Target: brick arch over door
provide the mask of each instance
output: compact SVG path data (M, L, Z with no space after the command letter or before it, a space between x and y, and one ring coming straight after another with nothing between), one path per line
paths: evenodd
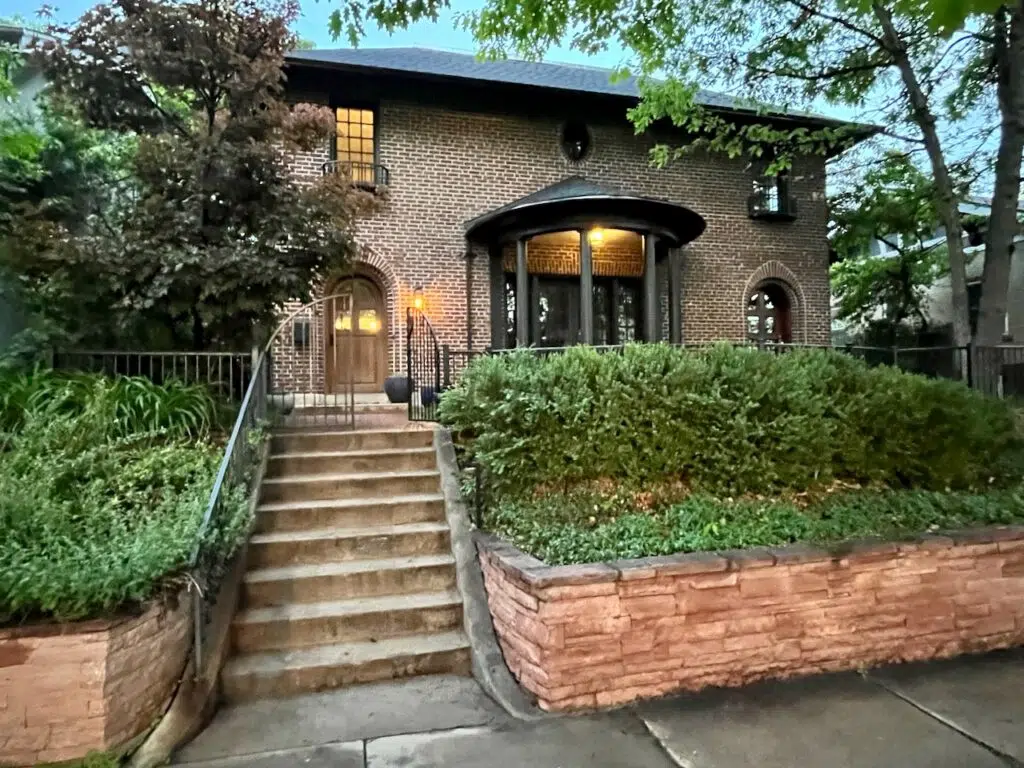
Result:
M339 278L347 275L349 271L356 276L365 276L374 281L382 291L387 318L388 350L387 355L388 375L393 375L404 370L401 352L405 322L399 311L401 298L398 279L391 265L392 261L385 257L377 248L360 243L358 254L353 260L352 266L343 274L335 277L335 281Z
M776 259L764 263L754 271L746 281L739 305L739 316L745 325L749 295L763 282L772 282L780 286L785 292L790 303L790 310L792 321L792 343L807 343L807 317L805 296L797 276L788 266Z

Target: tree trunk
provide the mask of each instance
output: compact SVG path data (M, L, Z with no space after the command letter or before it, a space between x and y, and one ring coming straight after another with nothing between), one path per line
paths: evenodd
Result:
M971 335L969 321L965 261L958 201L944 156L936 125L936 120L908 55L906 47L893 23L889 10L876 0L872 7L882 29L882 45L892 57L901 75L911 108L912 118L920 129L932 168L935 185L935 202L938 215L945 228L949 262L952 298L953 338L955 346L966 346L970 341Z
M1019 0L1008 9L1004 7L997 12L994 53L997 72L997 93L1001 116L1001 133L995 164L994 188L986 237L981 300L976 340L981 346L1001 343L1005 325L1012 253L1018 226L1017 213L1020 188L1021 158L1024 151L1024 0Z
M192 306L190 312L192 319L192 339L194 351L204 351L206 342L205 335L205 330L197 300L197 303Z

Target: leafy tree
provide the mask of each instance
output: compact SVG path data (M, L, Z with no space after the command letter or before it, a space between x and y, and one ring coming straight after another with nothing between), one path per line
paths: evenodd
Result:
M936 219L933 182L903 155L891 154L865 174L862 184L839 193L831 199L832 246L840 260L831 267L832 290L838 301L837 319L854 323L862 330L888 344L896 344L901 331L910 329L927 330L928 322L924 304L928 290L947 269L948 259L945 248L934 243ZM888 253L885 257L874 256L869 249L875 241L886 244Z
M681 127L693 138L683 145L658 147L655 159L662 162L698 147L771 159L769 172L789 165L794 154L843 145L851 139L850 131L794 127L770 120L769 104L803 107L822 101L854 107L878 106L890 145L927 163L934 181L934 207L946 232L954 310L954 337L960 345L970 340L962 230L958 214L956 178L962 175L991 181L993 204L988 224L978 342L999 342L1005 309L1024 141L1024 0L675 0L657 3L610 0L488 0L481 10L460 17L488 54L500 56L510 51L533 58L565 40L578 50L595 53L616 44L627 51L627 65L641 77L642 101L630 114L639 132L662 119ZM422 18L435 18L450 1L344 0L331 19L332 32L358 40L368 19L392 30ZM740 93L758 116L739 122L697 102L698 81Z
M144 344L195 348L246 345L253 340L254 328L272 321L281 302L310 294L317 276L345 260L352 247L351 223L362 199L343 178L331 176L301 184L289 168L282 149L304 151L322 147L334 129L332 113L326 108L304 105L290 106L283 100L283 56L296 42L287 27L296 15L297 5L269 6L254 0L115 0L86 12L73 27L54 29L59 42L46 42L39 56L51 83L52 98L75 109L87 128L129 137L134 145L128 176L105 190L103 210L90 218L86 230L64 238L50 238L46 254L28 248L13 266L32 281L39 295L70 278L92 285L92 307L102 307L120 335Z

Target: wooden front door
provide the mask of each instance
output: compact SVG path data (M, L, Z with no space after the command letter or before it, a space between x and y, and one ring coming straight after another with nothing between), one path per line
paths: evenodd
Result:
M338 295L329 301L325 317L327 324L325 337L327 338L325 371L327 388L329 393L345 393L351 382L354 392L382 392L386 369L386 350L387 340L386 317L383 294L374 282L365 278L352 278L340 282L331 292Z

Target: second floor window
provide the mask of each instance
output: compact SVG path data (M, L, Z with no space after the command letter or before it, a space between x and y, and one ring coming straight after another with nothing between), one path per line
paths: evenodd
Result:
M342 170L350 173L353 182L360 184L375 184L375 164L376 160L375 149L376 135L374 113L373 109L365 109L341 107L336 109L336 146L335 158Z

